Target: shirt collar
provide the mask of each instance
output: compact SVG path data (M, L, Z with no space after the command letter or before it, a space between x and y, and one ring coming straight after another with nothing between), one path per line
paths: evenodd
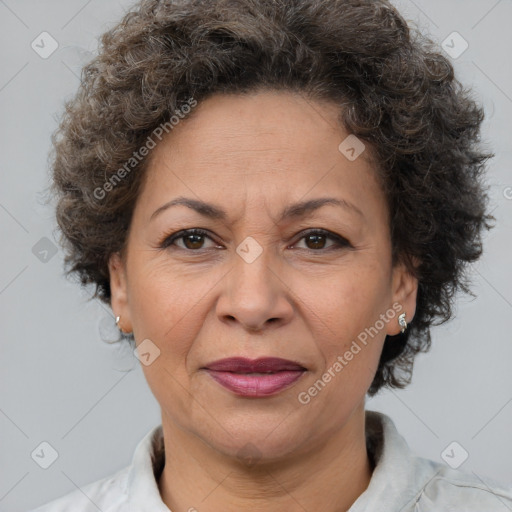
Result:
M158 481L164 466L165 460L164 442L162 425L158 425L151 430L139 443L136 447L127 481L127 486L126 491L128 495L128 503L139 506L139 510L149 510L156 512L169 512L169 508L164 504L161 498L158 486Z
M434 478L439 471L438 465L431 461L417 457L412 453L405 440L398 432L392 420L386 415L373 411L366 411L366 423L365 427L367 447L376 464L368 487L353 504L348 512L361 512L369 510L376 512L386 512L390 510L402 510L407 504L416 500L429 481Z
M423 459L420 464L418 458L410 450L405 440L398 432L392 420L384 414L372 411L366 411L365 420L366 441L369 453L374 460L375 466L369 486L352 505L348 512L363 512L367 510L378 512L386 512L390 510L400 510L419 495L424 487L437 473L435 463ZM158 486L158 480L163 469L165 461L164 443L162 425L157 425L139 443L136 448L126 483L126 490L129 505L138 505L140 510L150 510L154 512L170 512L161 499Z

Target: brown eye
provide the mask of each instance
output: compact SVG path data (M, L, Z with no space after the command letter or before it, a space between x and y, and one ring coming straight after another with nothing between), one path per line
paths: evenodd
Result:
M316 229L305 233L300 240L304 240L305 247L297 247L315 251L338 249L352 246L347 240L340 236L325 230ZM331 245L326 245L328 240L332 241Z
M311 249L323 249L325 246L326 239L326 235L312 234L313 235L308 235L304 237L306 241L306 245Z
M212 242L211 247L218 247L206 231L196 228L197 229L182 230L167 237L160 245L161 248L175 247L193 252L209 248L204 246L206 238ZM183 242L180 244L174 242L178 241Z
M201 249L204 242L204 235L200 234L191 234L180 237L183 241L185 246L189 249Z

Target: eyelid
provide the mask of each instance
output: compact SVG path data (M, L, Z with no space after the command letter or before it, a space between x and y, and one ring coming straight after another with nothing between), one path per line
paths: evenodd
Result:
M351 243L344 237L328 230L321 228L310 228L300 232L295 235L296 241L292 243L291 247L309 235L313 234L322 235L335 242L334 246L321 249L306 249L299 248L302 250L321 253L334 249L353 247ZM211 240L215 243L219 244L207 229L199 228L188 228L186 229L182 229L168 235L164 236L163 240L159 243L159 247L163 249L173 246L175 241L183 238L188 235L201 235ZM175 246L178 248L191 253L199 253L210 248L194 250L190 249L185 249Z
M159 247L163 249L167 248L173 245L174 242L188 235L201 235L210 239L214 242L218 243L211 235L208 231L202 228L189 228L185 229L182 229L164 236L162 241L159 243ZM188 252L199 252L205 249L199 249L197 250L188 250Z
M333 249L347 247L352 247L352 244L344 237L328 230L321 228L310 228L298 233L297 242L294 242L294 244L301 240L309 235L314 234L324 235L325 237L334 241L336 245L323 249L304 249L313 252L324 252Z

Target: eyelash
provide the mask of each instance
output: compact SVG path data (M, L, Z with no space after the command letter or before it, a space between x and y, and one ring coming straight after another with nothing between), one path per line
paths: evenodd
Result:
M323 235L327 238L335 242L335 245L326 248L318 249L304 249L311 252L323 252L333 250L337 250L345 248L351 248L352 246L349 241L342 237L324 229L312 228L301 233L302 236L298 239L299 241L311 235ZM166 236L160 243L159 246L162 250L168 248L176 241L190 235L200 235L209 238L216 243L205 229L197 228L192 228L179 231ZM189 249L176 246L179 249L192 253L200 253L211 249Z

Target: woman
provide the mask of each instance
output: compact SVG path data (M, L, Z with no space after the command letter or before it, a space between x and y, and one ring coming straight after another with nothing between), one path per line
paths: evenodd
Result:
M411 32L397 11L385 0L265 0L165 1L148 0L126 15L121 23L103 36L100 55L86 67L80 92L68 105L55 141L54 177L58 217L70 271L96 287L96 295L111 306L125 340L134 344L150 388L161 406L162 422L139 443L131 466L37 510L171 511L283 510L364 511L504 510L512 508L512 491L413 455L387 416L364 410L365 397L384 387L403 387L409 382L414 356L430 346L430 325L450 319L454 291L469 291L465 267L480 257L482 233L492 226L482 179L488 155L477 146L483 113L454 78L452 67L430 42Z

